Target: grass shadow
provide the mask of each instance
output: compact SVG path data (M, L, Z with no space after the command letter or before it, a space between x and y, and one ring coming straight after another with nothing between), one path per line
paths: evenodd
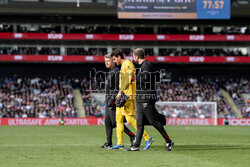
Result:
M210 144L204 145L181 145L175 144L173 148L174 151L198 151L215 150L221 151L226 150L250 150L250 146L244 145L238 145L240 146L235 145L231 146L233 145L214 145ZM161 150L165 148L162 146L154 146L152 145L150 149L155 150Z

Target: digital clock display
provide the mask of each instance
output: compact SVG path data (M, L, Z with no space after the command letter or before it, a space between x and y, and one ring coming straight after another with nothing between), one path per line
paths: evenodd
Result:
M197 18L200 19L230 19L230 4L231 4L230 0L197 0Z
M213 1L209 0L205 0L203 1L204 7L204 9L223 9L224 4L224 0L219 0Z

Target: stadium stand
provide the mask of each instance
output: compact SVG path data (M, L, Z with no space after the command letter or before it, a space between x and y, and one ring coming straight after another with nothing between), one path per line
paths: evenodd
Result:
M33 78L19 77L16 75L11 78L4 78L0 80L0 99L1 117L14 117L18 118L23 117L38 117L40 118L45 117L49 118L60 117L77 117L76 107L73 104L74 95L72 93L72 89L80 89L85 115L87 117L91 116L102 117L105 112L104 104L96 102L92 96L90 89L95 88L98 92L103 93L105 89L99 85L104 80L98 80L97 83L93 82L86 77L76 78L61 77L55 78ZM218 117L221 118L227 117L228 118L234 118L237 116L225 98L220 90L222 88L228 92L241 110L244 117L249 117L249 104L241 102L244 100L240 97L242 93L249 93L250 82L246 79L231 79L228 81L224 79L199 78L191 77L185 77L170 81L172 82L158 84L157 89L157 94L159 101L176 101L213 102L217 102L218 110ZM174 113L168 113L167 117L178 117L178 114ZM199 115L193 115L194 119Z
M181 27L169 26L157 26L155 30L153 26L145 25L140 27L136 25L132 26L110 25L105 24L105 25L92 24L67 25L47 24L38 24L33 23L29 24L0 24L0 32L6 32L29 33L72 33L72 34L76 33L99 34L210 34L223 35L228 34L228 35L232 34L236 35L237 34L244 34L246 35L250 33L249 30L248 25L241 26L237 25L227 26L203 26L199 25L197 26L185 25ZM14 25L16 31L14 31Z
M180 50L175 49L177 48L159 48L159 52L158 55L161 56L218 56L222 57L227 56L249 56L249 54L247 53L243 53L242 50L238 49L233 50L228 48L228 50L221 49L217 48L207 48L203 49L195 48L183 48ZM39 47L19 47L15 48L10 46L8 47L0 47L0 54L7 55L14 55L18 54L29 55L62 55L61 50L60 52L60 47L53 48L51 47L43 47L39 49L37 48ZM87 49L83 48L73 48L69 47L71 48L66 48L66 55L90 55L103 56L108 53L107 52L108 48L91 48L91 47ZM153 48L145 48L145 55L148 56L157 56L156 52L155 54ZM122 48L122 50L125 56L131 56L132 54L132 49L128 48Z
M107 48L90 48L86 49L82 48L67 48L67 55L95 55L102 56L106 54L107 54Z
M217 57L226 57L223 63L233 62L237 65L237 60L245 56L249 56L249 38L245 39L250 32L250 24L247 19L243 20L233 19L229 22L225 21L218 22L212 21L197 21L197 24L187 21L179 20L168 21L152 20L152 22L139 20L136 22L129 20L119 20L110 15L94 15L88 14L76 15L66 14L46 14L28 15L23 14L12 16L4 14L0 19L0 33L8 37L0 39L0 57L10 57L19 61L25 62L26 57L21 55L62 55L57 57L46 57L38 60L49 63L67 56L71 58L78 56L81 58L85 56L90 59L83 61L78 60L73 63L77 63L92 63L91 67L95 68L99 66L101 61L95 62L95 56L102 56L110 52L116 48L121 48L125 56L131 56L133 49L137 47L143 47L147 56L166 56L174 57L193 56L216 57L212 60L216 63ZM104 115L104 105L96 101L92 93L88 91L90 86L96 87L103 94L103 88L87 79L86 74L74 78L70 77L40 77L37 78L17 76L12 78L10 73L8 77L0 79L0 99L1 117L76 117L80 115L86 117L93 116L100 117ZM249 98L243 96L243 94L249 94L249 78L242 78L236 75L231 79L221 77L215 72L213 77L206 77L200 78L196 76L192 76L192 72L189 72L188 76L181 76L177 79L171 78L169 82L165 82L158 85L158 97L160 101L210 101L217 102L218 110L218 117L222 118L226 117L231 118L239 117L231 103L224 95L223 91L227 92L242 116L249 117ZM185 41L161 41L157 40L147 41L142 39L138 40L126 40L120 39L119 34L136 35L154 35L153 38L168 35L189 35ZM226 35L225 39L214 41L202 41L205 35L216 35L221 36ZM156 66L161 63L169 63L165 64L166 68L170 64L167 57L164 57L162 61L157 59ZM46 100L49 94L53 94L58 91L60 93L53 96L56 100L49 103ZM110 34L114 34L119 38L115 40L105 40L103 35L113 36ZM73 92L78 93L78 102L74 103L74 98L67 98L69 94L73 96ZM75 37L82 34L90 35L88 40L87 38L74 40ZM25 37L25 33L30 34L36 33L32 39L20 38ZM200 59L184 61L186 63L200 63ZM92 40L93 34L99 35L103 38ZM83 114L77 114L80 112L79 105L83 105ZM214 71L212 63L206 72ZM191 40L191 35L197 36L202 38ZM235 40L237 35L244 40L240 41ZM173 116L169 113L168 117L177 117L175 112ZM69 35L70 39L64 38L64 34ZM89 71L89 67L83 67L85 71ZM181 66L175 65L176 71ZM5 63L5 59L1 59L2 63ZM47 2L41 2L40 5L42 5ZM197 114L192 117L199 117ZM54 62L61 63L59 60ZM60 107L64 108L59 111ZM242 63L246 59L242 59ZM60 36L53 36L55 34ZM100 10L99 8L94 11ZM48 36L52 34L50 38Z
M31 117L35 117L44 118L48 117L52 118L61 117L76 117L77 114L74 106L73 105L73 100L72 87L71 80L66 78L45 78L43 79L38 77L34 78L19 77L15 75L14 77L10 78L5 78L0 80L0 99L1 117L5 118L6 117L24 118Z
M36 47L20 47L16 48L10 47L0 47L0 54L15 55L19 54L20 56L20 54L27 55L58 55L62 54L60 52L60 48L50 48L46 47L46 48L43 47L39 49Z
M219 89L219 87L215 82L214 80L207 78L199 78L201 79L193 78L180 78L176 81L174 81L168 84L160 84L158 88L158 97L160 101L189 101L206 102L213 101L217 102L218 110L218 117L224 118L225 116L230 117L235 117L235 115L230 106L226 101ZM173 115L168 115L173 118Z
M0 0L0 167L22 166L103 166L116 167L141 166L145 167L158 166L184 166L228 167L249 166L250 144L250 135L249 131L250 117L250 0ZM160 77L156 77L157 103L142 103L142 109L150 114L146 109L154 105L158 112L163 115L158 115L167 133L163 133L162 127L155 121L147 121L143 115L143 124L139 125L140 119L137 113L138 127L134 129L129 123L129 117L123 120L131 131L130 135L135 134L141 134L136 129L147 124L145 128L149 136L148 142L145 134L140 146L141 151L150 145L150 150L134 153L125 152L121 149L114 150L104 149L111 144L116 145L116 131L123 130L117 126L112 132L113 143L105 142L108 133L109 125L114 129L114 121L105 118L107 106L105 102L105 82L108 70L105 65L104 55L109 54L116 48L120 48L126 59L133 61L133 51L137 48L144 48L147 61L150 61ZM123 137L125 150L135 143L127 137ZM160 136L170 137L164 144ZM140 65L135 63L135 67L138 75ZM158 131L150 126L152 122L158 127Z

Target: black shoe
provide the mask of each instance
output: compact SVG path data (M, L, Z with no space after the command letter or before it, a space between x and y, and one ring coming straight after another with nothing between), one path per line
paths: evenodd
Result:
M112 147L112 143L111 145L107 143L104 143L103 145L98 148L107 148Z
M133 146L131 147L123 150L126 151L140 151L140 147L137 147Z
M167 151L171 151L173 146L174 146L174 143L171 141L170 143L166 143L166 147L165 150Z
M130 138L131 144L131 146L132 148L135 143L136 139L136 135L134 135L134 136Z

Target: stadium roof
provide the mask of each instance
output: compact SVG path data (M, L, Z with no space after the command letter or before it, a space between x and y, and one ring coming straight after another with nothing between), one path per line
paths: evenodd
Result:
M89 15L103 15L116 16L116 6L113 0L94 0L96 3L83 3L83 0L80 1L80 7L77 7L77 0L55 0L41 0L28 0L30 1L24 0L1 0L4 2L9 2L6 4L0 4L0 14L66 14ZM232 0L231 11L231 17L250 17L250 4L248 0ZM85 1L94 1L92 0L84 0Z

